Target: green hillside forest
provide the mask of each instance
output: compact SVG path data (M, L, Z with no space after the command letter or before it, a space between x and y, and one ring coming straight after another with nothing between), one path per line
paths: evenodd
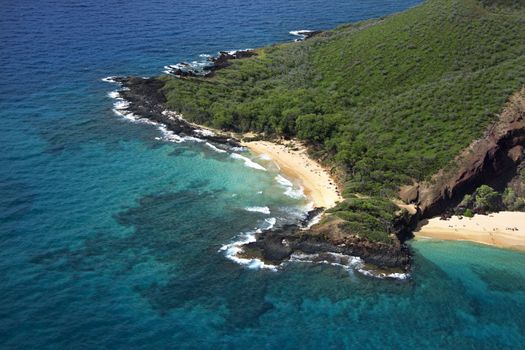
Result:
M216 71L212 77L196 77L180 78L164 76L168 108L181 112L190 121L236 132L257 131L269 138L291 137L303 140L309 144L312 155L332 167L344 189L345 201L330 211L346 222L351 232L379 241L387 241L397 208L391 203L401 185L428 179L440 169L446 167L459 152L482 134L489 124L495 120L511 94L525 85L525 0L430 0L405 12L383 18L345 25L323 33L303 42L286 43L258 49L255 57L232 61L229 67Z

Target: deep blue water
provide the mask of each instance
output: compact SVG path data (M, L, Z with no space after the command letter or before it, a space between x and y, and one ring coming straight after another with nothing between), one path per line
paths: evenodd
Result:
M278 171L261 159L253 159L268 168L268 172L247 167L243 162L194 142L176 143L166 141L156 126L128 122L112 113L112 101L106 94L116 88L100 80L109 75L156 75L164 66L222 50L254 47L290 39L290 30L329 28L345 22L384 15L415 5L418 0L330 1L165 1L34 1L0 1L0 327L0 347L4 349L132 349L196 348L231 349L345 348L364 349L525 349L525 254L460 243L414 242L414 273L411 281L384 281L364 277L358 273L331 266L294 263L275 271L248 268L229 261L219 249L242 234L266 225L271 217L280 222L296 217L306 206L306 200L289 198L275 179ZM244 210L254 206L268 207L270 214Z

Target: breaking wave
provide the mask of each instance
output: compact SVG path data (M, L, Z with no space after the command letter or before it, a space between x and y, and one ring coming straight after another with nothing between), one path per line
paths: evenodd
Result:
M239 159L244 161L245 166L259 170L266 171L268 171L263 166L255 162L248 158L237 153L232 153L230 156L235 159Z
M243 208L247 211L252 212L257 212L269 215L270 214L270 210L269 208L265 206L266 207L258 206L252 206L254 207L249 207Z

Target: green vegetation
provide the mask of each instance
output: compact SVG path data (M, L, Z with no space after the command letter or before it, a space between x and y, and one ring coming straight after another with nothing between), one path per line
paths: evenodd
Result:
M427 179L446 165L494 120L509 96L525 84L525 6L523 0L430 0L408 11L381 19L345 25L301 43L287 43L259 49L257 57L234 61L230 67L220 70L211 78L184 78L164 77L169 108L182 112L190 121L236 131L257 131L272 135L296 137L309 143L316 154L341 171L347 200L332 211L347 221L349 228L354 232L374 240L387 240L396 208L387 205L388 199L394 197L398 187L411 181ZM371 197L367 199L350 198L354 192Z
M503 204L506 210L515 211L525 211L525 198L521 197L515 193L515 192L512 188L508 187L507 187L503 193L502 198Z
M360 234L375 241L390 242L390 237L386 233L393 232L393 223L396 216L397 206L387 199L377 197L367 198L358 198L354 196L351 198L347 198L343 203L327 211L348 222L346 227L352 232Z
M465 195L462 201L457 207L455 211L455 214L470 217L475 213L487 213L496 212L501 210L518 211L525 211L525 199L510 186L513 182L507 187L501 193L486 185L481 186L471 195L469 194Z
M474 201L474 197L472 195L468 194L466 194L461 202L460 201L459 207L469 208L469 207L473 206Z
M474 212L470 209L466 209L463 214L466 217L472 218L474 216Z
M484 212L488 213L497 211L501 209L502 198L501 195L492 188L486 185L482 185L476 190L475 195L475 202L474 209L478 212Z

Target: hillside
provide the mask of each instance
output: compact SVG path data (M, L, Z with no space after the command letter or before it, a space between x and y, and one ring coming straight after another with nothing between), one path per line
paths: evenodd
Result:
M182 113L190 121L228 130L262 132L268 137L282 136L299 138L308 142L314 156L333 166L344 189L346 201L331 211L341 218L352 232L373 240L388 241L397 208L390 203L400 186L429 179L448 164L474 140L480 137L489 125L497 119L507 99L525 83L525 1L430 0L408 11L384 18L345 25L302 42L281 44L256 50L258 56L231 61L229 67L215 71L212 77L162 77L168 108Z

